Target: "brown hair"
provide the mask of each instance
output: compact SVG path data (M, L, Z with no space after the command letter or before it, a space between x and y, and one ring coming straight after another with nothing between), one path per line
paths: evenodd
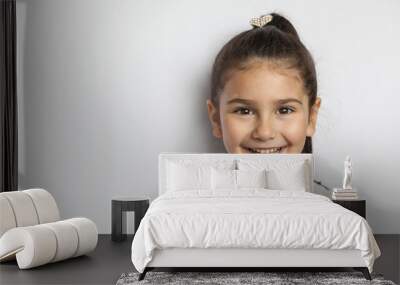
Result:
M315 65L312 57L310 53L301 41L293 25L284 17L275 13L271 13L272 19L269 23L261 27L256 27L238 34L225 44L216 57L212 70L211 83L211 101L215 106L219 106L219 97L222 90L229 77L229 71L237 69L241 70L247 68L250 60L255 59L266 59L277 65L286 69L293 69L297 70L302 80L304 88L309 99L309 109L314 105L317 95L317 83ZM312 153L312 142L311 137L307 137L302 153Z

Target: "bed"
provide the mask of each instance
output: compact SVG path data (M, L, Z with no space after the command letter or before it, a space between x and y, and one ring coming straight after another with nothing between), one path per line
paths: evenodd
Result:
M248 268L295 267L350 267L362 271L366 279L370 279L374 261L381 254L373 236L372 231L364 218L332 202L329 198L314 193L313 184L314 164L312 154L191 154L161 153L159 157L159 197L152 202L135 235L132 244L132 262L140 274L139 281L145 277L146 272L155 268L212 267L235 268L243 272Z

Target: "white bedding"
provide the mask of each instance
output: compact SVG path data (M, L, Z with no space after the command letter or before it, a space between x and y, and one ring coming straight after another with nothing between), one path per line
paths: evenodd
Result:
M152 202L136 233L132 245L132 261L136 269L141 273L152 258L154 249L175 248L290 248L315 249L358 249L371 273L374 261L380 255L380 251L373 236L371 229L365 219L354 213L334 203L326 197L306 192L257 189L243 189L239 191L227 191L218 190L218 192L196 190L173 192L168 192L160 196Z

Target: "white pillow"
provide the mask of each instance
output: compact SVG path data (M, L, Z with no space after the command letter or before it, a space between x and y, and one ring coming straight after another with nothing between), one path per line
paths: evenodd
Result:
M240 170L258 170L267 169L267 189L276 190L310 191L307 189L311 189L310 172L310 160L293 160L279 159L269 160L263 159L251 160L241 159L238 166Z
M170 162L168 163L167 182L167 191L180 191L198 189L211 189L211 167L205 166L186 165Z
M238 170L236 171L237 175L237 187L238 189L243 188L267 188L267 172L264 168L263 170Z
M220 169L212 168L212 189L214 190L223 189L227 189L236 190L236 170L230 169Z
M265 169L261 170L238 170L222 169L218 169L212 168L212 189L215 190L229 189L234 190L238 190L242 188L267 188L267 177Z
M269 189L278 190L304 191L307 191L308 186L307 171L306 162L302 162L300 163L296 163L286 167L281 167L277 169L270 169L267 173L268 187Z

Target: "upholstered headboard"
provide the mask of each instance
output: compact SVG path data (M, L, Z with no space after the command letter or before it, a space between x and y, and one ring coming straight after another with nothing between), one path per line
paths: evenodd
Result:
M313 192L314 163L312 154L236 154L214 153L161 153L159 156L159 196L167 191L168 175L168 168L173 162L181 165L196 166L210 166L221 169L239 169L243 168L248 169L255 169L260 166L269 169L274 169L277 165L284 166L284 168L281 167L277 169L288 169L295 165L304 164L306 169L305 174L305 179L306 183L305 187L307 192ZM281 170L280 171L285 172L285 170Z

